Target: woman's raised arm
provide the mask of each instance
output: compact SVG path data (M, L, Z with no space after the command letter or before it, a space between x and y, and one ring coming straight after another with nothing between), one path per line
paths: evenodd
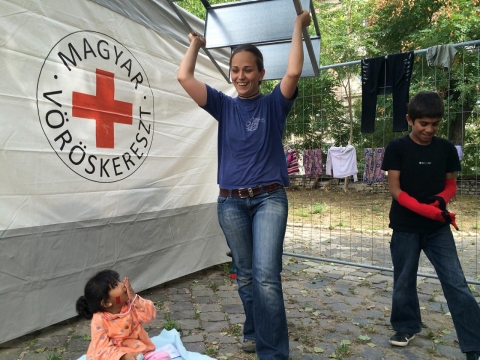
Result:
M199 51L206 44L205 39L196 33L190 33L189 35L190 45L180 64L177 75L177 79L180 84L192 99L200 106L206 105L207 99L206 85L202 82L196 79L194 75L196 63Z

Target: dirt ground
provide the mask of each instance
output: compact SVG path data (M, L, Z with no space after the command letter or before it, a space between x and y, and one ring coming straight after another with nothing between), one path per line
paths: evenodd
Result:
M391 196L386 193L377 194L352 191L313 189L315 190L298 190L288 189L287 194L289 202L289 222L296 224L310 224L314 226L331 229L350 229L355 232L387 230L389 221L388 215L391 203ZM479 212L480 200L478 196L457 195L449 204L448 209L456 214L457 223L461 231L472 233L477 233L480 226Z

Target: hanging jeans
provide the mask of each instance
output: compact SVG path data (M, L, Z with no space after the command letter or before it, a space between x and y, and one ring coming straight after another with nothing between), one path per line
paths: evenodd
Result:
M408 130L408 125L406 120L407 106L409 99L409 89L414 57L414 52L409 52L391 55L386 57L379 57L362 60L361 64L362 86L362 106L361 129L361 133L373 133L375 121L377 100L377 95L393 94L393 132L400 132Z

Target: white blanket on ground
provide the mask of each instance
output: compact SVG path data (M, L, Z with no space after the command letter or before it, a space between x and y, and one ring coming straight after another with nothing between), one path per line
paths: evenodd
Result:
M151 338L152 341L157 349L165 346L170 344L176 348L180 356L175 358L175 360L215 360L208 356L193 352L187 351L184 346L176 329L168 330L170 331L164 329L160 334L156 336ZM78 360L86 360L86 355L82 355Z

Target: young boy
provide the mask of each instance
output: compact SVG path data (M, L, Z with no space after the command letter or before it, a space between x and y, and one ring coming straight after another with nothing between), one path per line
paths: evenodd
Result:
M389 216L390 226L393 230L390 247L394 271L394 287L392 301L391 323L396 333L390 339L391 344L397 346L405 346L421 331L422 323L417 292L417 275L420 253L422 249L435 268L443 290L457 334L461 351L466 353L467 360L478 359L480 352L480 309L466 282L458 257L450 224L457 228L454 214L447 211L446 206L456 192L455 172L460 171L460 164L457 152L453 144L446 140L435 136L444 113L444 103L436 92L420 92L410 101L406 118L411 128L410 134L390 142L386 148L382 169L388 172L388 180L389 190L393 198Z

